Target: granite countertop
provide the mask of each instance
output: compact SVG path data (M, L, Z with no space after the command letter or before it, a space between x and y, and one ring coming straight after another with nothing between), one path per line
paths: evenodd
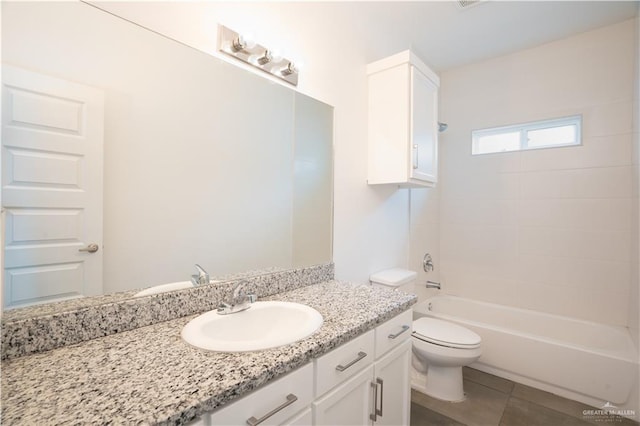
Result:
M190 346L180 338L181 329L194 315L152 325L33 355L2 361L2 424L181 424L235 399L277 377L299 367L345 342L408 309L416 300L415 296L400 292L335 281L330 281L300 288L263 299L304 303L317 309L325 318L322 327L310 337L290 345L258 352L230 353L207 352Z

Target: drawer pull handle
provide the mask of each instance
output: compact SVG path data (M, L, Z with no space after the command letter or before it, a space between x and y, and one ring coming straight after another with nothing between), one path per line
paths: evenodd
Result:
M281 405L277 407L259 419L257 419L253 416L246 421L247 425L254 426L259 425L278 412L297 401L298 397L293 394L288 394L286 397L287 401Z
M410 329L410 326L406 325L402 325L402 330L395 334L389 334L388 337L390 339L395 339L399 336L406 331Z
M353 365L367 356L367 354L366 353L361 351L360 353L359 351L357 358L350 362L346 365L340 365L336 366L336 370L341 372L347 369Z

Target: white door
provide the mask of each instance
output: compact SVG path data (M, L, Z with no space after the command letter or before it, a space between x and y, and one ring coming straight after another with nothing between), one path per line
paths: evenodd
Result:
M5 217L4 248L4 306L8 308L84 296L96 295L102 293L102 193L104 97L100 90L14 67L2 66L2 200Z

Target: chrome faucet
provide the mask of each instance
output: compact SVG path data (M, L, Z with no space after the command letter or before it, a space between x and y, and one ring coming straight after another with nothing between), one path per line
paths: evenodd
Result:
M426 288L435 288L439 290L441 289L441 284L438 282L431 281L427 281L426 284Z
M217 313L221 315L230 314L246 310L257 300L257 296L253 294L247 294L244 290L245 281L238 281L233 287L231 299L227 302L223 301L217 309Z
M210 282L210 277L208 273L199 265L195 264L196 270L197 268L198 274L191 275L191 282L192 282L194 286L204 285L205 284L209 284Z

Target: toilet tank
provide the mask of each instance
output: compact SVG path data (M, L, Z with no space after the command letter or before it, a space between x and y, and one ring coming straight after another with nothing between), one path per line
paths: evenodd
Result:
M417 275L415 271L399 268L393 268L391 269L383 270L373 274L370 277L370 281L372 285L392 289L396 289L400 288L405 291L412 292Z

